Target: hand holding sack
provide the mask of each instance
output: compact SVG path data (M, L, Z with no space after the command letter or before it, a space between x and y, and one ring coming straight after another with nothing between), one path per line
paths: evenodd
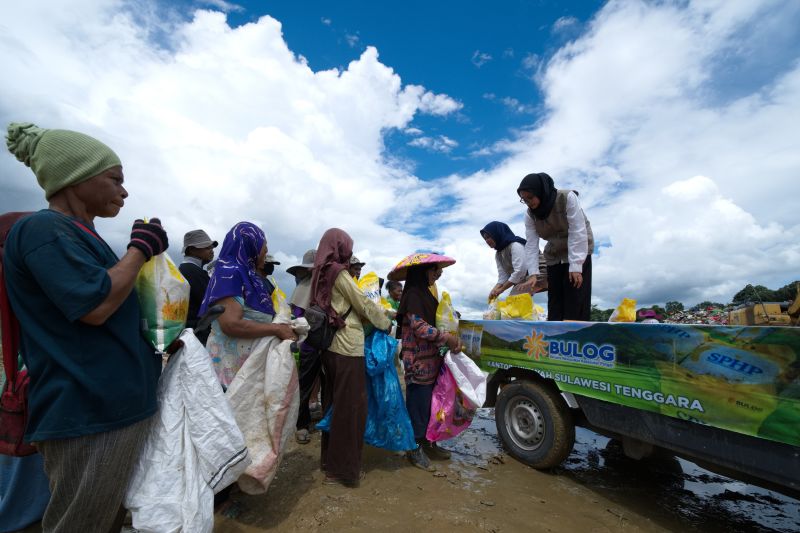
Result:
M534 305L532 294L527 293L509 295L505 300L494 299L489 302L488 310L483 313L483 320L534 320L541 319L538 313L533 313L537 306Z
M135 247L144 253L148 260L141 268L136 278L135 285L141 309L144 334L157 350L162 351L176 339L184 328L188 314L190 286L168 255L163 253L168 245L166 233L157 218L153 218L149 223L139 219L134 223L129 246Z
M458 331L459 322L456 318L449 294L443 290L436 314L436 328L447 333L456 341L447 345L452 349L446 353L432 393L431 414L426 432L427 440L434 442L453 438L469 427L477 408L482 406L485 400L486 376L468 356L453 348L454 343L459 349L460 339Z
M483 314L482 317L485 320L500 320L500 311L499 311L497 299L493 299L489 301L487 309Z
M139 219L135 220L132 228L130 241L127 248L134 247L141 251L145 256L147 262L154 256L158 256L167 250L169 244L167 235L162 227L159 218L153 218L148 222L145 220Z
M453 438L468 428L476 412L477 408L482 406L485 401L487 376L468 356L460 352L456 353L447 352L433 391L431 405L431 416L426 432L427 441L435 442Z
M509 295L504 301L499 301L497 304L501 320L534 320L534 310L533 297L528 293Z

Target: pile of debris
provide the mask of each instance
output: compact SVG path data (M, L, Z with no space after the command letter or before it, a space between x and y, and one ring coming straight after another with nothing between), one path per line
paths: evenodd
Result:
M728 312L734 306L728 305L729 306L719 307L710 306L703 309L678 311L667 315L664 320L665 323L694 324L728 325Z

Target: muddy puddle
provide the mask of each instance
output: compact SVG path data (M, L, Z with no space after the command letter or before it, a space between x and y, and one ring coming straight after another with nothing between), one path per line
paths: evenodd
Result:
M800 532L800 501L778 493L712 473L690 462L672 457L635 461L625 457L618 443L586 429L577 428L574 450L561 467L554 470L553 475L566 478L630 511L647 517L666 529L678 531L726 532ZM503 482L488 482L481 474L482 469L499 461L518 464L522 468L526 468L504 453L497 434L492 409L482 409L467 432L444 445L453 452L454 468L459 470L462 478L477 485L492 483L491 491L499 499L505 498Z

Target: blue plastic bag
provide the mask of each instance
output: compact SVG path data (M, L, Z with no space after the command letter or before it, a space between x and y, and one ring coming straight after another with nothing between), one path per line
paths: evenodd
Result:
M365 338L365 359L367 378L368 410L364 440L369 445L394 451L403 451L417 448L410 419L406 409L400 385L394 365L394 358L398 341L382 331L376 330ZM329 431L333 405L315 428L323 431Z

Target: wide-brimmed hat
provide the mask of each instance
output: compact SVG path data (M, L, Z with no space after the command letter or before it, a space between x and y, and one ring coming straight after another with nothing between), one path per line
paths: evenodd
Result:
M440 264L443 268L456 263L456 260L450 257L435 253L426 253L415 253L406 257L396 264L386 277L390 280L397 281L401 281L406 279L408 270L410 267L427 264Z
M218 247L218 242L212 240L203 229L188 231L184 236L182 252L185 254L187 247L204 248L211 246L214 247Z
M264 264L276 264L276 265L280 264L280 262L276 260L274 256L267 254L265 257Z
M364 266L365 264L365 262L359 260L356 256L352 255L349 262L350 265L359 265Z
M316 255L316 249L311 249L303 253L302 264L289 267L286 271L290 274L295 276L298 275L301 270L305 269L309 269L309 270L313 268Z

